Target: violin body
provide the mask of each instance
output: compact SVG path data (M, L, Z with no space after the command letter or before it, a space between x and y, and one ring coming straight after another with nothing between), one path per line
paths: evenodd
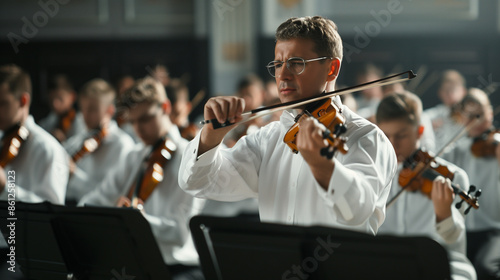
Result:
M454 173L449 170L447 166L438 164L436 161L434 156L419 149L412 154L404 163L398 179L399 185L404 189L410 191L420 191L429 198L431 198L431 196L433 181L437 176L442 176L451 180L452 181L454 177ZM457 186L452 184L453 191L462 199L455 207L460 208L462 203L465 202L469 204L469 208L464 212L467 214L470 208L478 209L479 205L477 197L481 194L481 190L477 190L474 197L470 193L476 190L475 186L470 186L469 192L467 194Z
M346 144L346 139L339 137L339 135L345 132L345 117L341 114L341 110L339 106L329 98L313 103L304 110L304 113L299 114L295 119L296 123L287 131L283 140L291 149L294 153L298 153L296 142L296 137L299 131L299 120L306 114L315 118L326 127L327 131L324 137L328 142L330 146L344 154L348 151Z
M172 158L177 148L174 142L167 138L155 147L153 149L147 161L147 165L145 171L138 179L136 183L131 187L127 196L132 202L140 200L144 203L147 200L159 183L163 181L164 177L164 168L168 160Z
M195 139L194 138L199 130L199 129L197 125L193 123L189 123L189 125L183 128L180 128L181 137L188 140L189 141L193 139Z
M471 148L471 152L474 156L479 158L483 157L487 158L496 156L496 148L500 140L500 130L492 130L492 131L485 133L478 137L474 139Z
M29 135L29 130L25 127L21 125L16 125L7 131L6 132L1 141L2 143L0 153L0 167L5 168L18 154L21 146L27 139Z
M72 159L75 163L85 155L93 152L99 147L103 140L106 136L108 132L106 127L104 125L103 127L99 129L97 133L96 133L91 137L85 140L82 145L81 149L74 154L72 155Z
M76 110L74 109L70 109L69 111L64 114L65 115L61 117L59 122L58 127L60 129L65 133L63 134L67 134L71 127L76 116Z
M400 173L398 180L399 185L406 188L409 191L420 191L429 197L432 190L433 179L438 175L448 178L452 181L454 177L454 173L449 170L446 166L438 164L435 159L431 154L418 149L410 158L405 161L404 166ZM425 176L424 172L429 167L432 171L430 171L438 174L432 178L432 176Z

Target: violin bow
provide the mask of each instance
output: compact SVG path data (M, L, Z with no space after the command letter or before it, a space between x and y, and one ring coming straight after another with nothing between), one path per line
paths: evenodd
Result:
M412 70L411 70L393 75L377 80L329 92L322 95L310 98L306 98L269 106L255 109L241 114L243 120L233 123L227 121L221 124L216 119L204 120L199 123L202 125L212 123L214 129L239 124L256 119L257 118L278 112L284 110L291 109L317 101L332 97L355 92L379 86L383 86L407 81L416 77Z

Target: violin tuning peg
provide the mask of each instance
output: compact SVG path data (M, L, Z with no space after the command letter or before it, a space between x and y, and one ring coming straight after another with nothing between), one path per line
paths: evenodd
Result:
M464 201L465 200L461 200L461 201L456 203L455 206L458 210L459 209L461 208Z
M475 193L474 195L477 197L480 197L482 193L481 189L478 189Z
M475 191L476 189L477 188L473 185L471 185L469 189L468 194L469 194Z
M467 215L472 207L473 206L469 206L465 211L464 214Z

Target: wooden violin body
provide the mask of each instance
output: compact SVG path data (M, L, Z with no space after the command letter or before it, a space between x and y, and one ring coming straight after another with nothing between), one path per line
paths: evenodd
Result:
M474 156L479 158L483 157L487 158L496 156L496 149L500 140L500 130L492 130L486 133L485 133L480 136L475 138L471 146L471 152Z
M339 151L344 154L346 154L348 150L346 144L345 145L347 139L339 136L346 131L344 124L345 122L345 117L341 114L341 110L339 106L329 98L313 103L304 110L304 113L298 115L295 120L296 122L287 132L283 140L291 149L294 153L298 153L296 142L296 137L299 130L299 124L300 120L305 114L315 118L327 128L323 136L329 144L328 150L322 150L322 154L329 158L333 157L334 151Z
M16 125L10 129L6 131L1 141L2 143L0 153L0 167L5 168L18 154L22 144L26 141L29 135L29 130L25 127L21 125Z
M166 138L154 146L146 162L145 161L146 166L143 172L140 173L135 184L131 187L127 196L130 200L133 206L137 205L137 201L142 201L142 203L146 202L149 197L158 185L164 178L164 168L168 160L172 158L177 148L174 142L167 138Z
M106 136L108 132L106 126L104 126L98 130L93 136L89 138L84 141L82 146L81 149L74 154L72 155L72 159L75 163L85 155L93 152L99 147L103 140Z
M442 176L451 180L454 178L454 173L450 171L447 166L438 164L432 155L419 149L411 156L404 163L398 179L398 183L404 189L410 191L420 191L428 197L431 198L431 196L433 181L437 176ZM470 194L477 189L471 185L468 193L466 193L457 186L453 184L451 186L455 194L459 195L462 200L461 202L457 203L456 207L460 208L463 201L470 205L466 212L467 213L471 207L475 209L479 208L478 198L481 194L481 190L477 190L474 196Z

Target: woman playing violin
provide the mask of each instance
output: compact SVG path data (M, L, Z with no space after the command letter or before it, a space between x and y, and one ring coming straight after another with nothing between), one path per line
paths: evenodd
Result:
M480 211L473 211L466 218L467 233L467 253L469 258L473 263L480 279L500 279L500 146L486 140L483 145L492 145L491 152L487 154L475 154L476 139L481 139L483 134L489 134L495 131L493 127L493 110L488 97L481 89L470 89L460 105L464 122L468 123L473 121L471 116L479 116L478 120L469 132L467 138L461 139L453 149L444 155L446 159L453 162L465 170L469 176L470 182L482 188L481 205Z
M438 175L432 182L432 190L428 195L420 191L404 191L387 209L386 218L378 233L394 234L403 236L420 235L428 236L439 242L449 250L453 252L450 256L451 273L454 279L475 279L475 270L465 256L465 248L466 244L463 208L459 211L454 205L455 196L451 186L451 180ZM399 179L404 165L420 147L420 140L423 133L423 127L420 122L422 111L422 105L420 99L412 93L396 93L385 97L379 104L376 115L376 121L381 130L386 134L394 147L398 161L398 171L393 180L389 197L392 198L402 190ZM465 172L459 168L439 158L435 158L436 162L446 165L454 174L454 183L461 187L468 188L468 178ZM413 180L423 180L418 177Z
M85 84L80 91L78 101L86 127L86 129L81 131L76 135L68 139L64 144L66 150L72 159L72 163L70 167L71 176L69 180L66 196L67 201L76 202L86 194L91 191L104 179L106 175L116 167L116 163L123 161L128 153L133 149L134 143L130 136L121 130L112 119L115 109L114 101L115 99L115 91L111 85L102 79L93 79Z
M293 153L283 141L288 129L294 124L294 114L284 110L279 122L273 122L242 138L229 150L219 145L232 126L214 129L211 124L205 125L185 151L179 177L181 187L194 196L226 201L235 201L253 197L259 198L260 218L264 221L303 225L320 224L351 229L375 234L384 218L384 210L391 179L395 171L396 163L395 154L388 140L376 126L363 119L338 102L345 121L348 153L335 155L331 160L321 155L321 150L328 145L322 135L326 128L316 120L304 114L300 122L300 129L296 137L298 154ZM342 56L342 43L335 24L330 20L318 17L291 18L280 25L276 31L275 59L268 66L271 75L275 77L281 103L321 95L328 86L334 84L339 73ZM246 106L240 97L217 97L209 99L204 108L204 119L217 119L219 123L239 121ZM301 113L306 108L302 105L294 113Z

